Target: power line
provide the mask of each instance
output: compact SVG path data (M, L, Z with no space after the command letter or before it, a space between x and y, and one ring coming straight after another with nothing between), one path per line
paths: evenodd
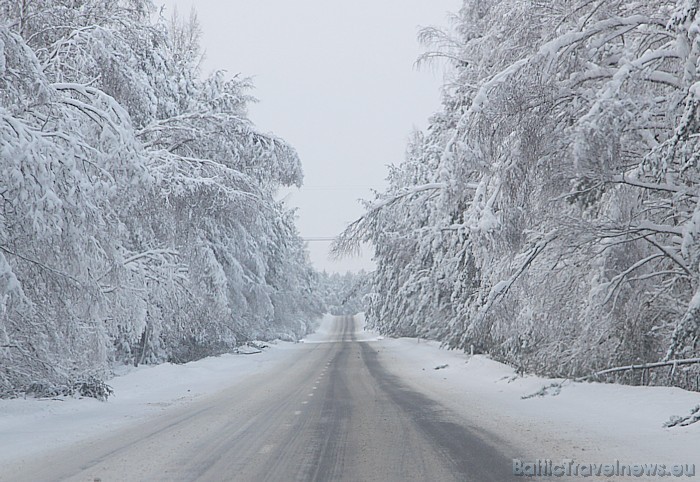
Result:
M333 237L302 237L302 240L309 242L328 242L333 241L337 238Z

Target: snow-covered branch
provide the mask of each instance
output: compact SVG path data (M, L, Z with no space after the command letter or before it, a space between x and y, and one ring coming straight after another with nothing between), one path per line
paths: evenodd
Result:
M357 252L361 243L367 242L366 236L372 224L376 222L379 215L386 209L406 199L422 193L440 191L447 188L449 184L443 183L428 183L420 185L414 186L402 189L399 193L393 193L389 196L368 205L366 213L349 225L337 238L334 242L331 250L334 256L340 257ZM469 186L475 190L477 185L473 183Z

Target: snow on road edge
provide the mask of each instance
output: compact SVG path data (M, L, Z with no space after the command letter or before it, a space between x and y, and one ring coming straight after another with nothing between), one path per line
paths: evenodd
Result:
M529 376L517 376L513 368L479 355L473 356L440 348L439 343L408 338L386 340L375 345L384 366L415 389L427 394L457 413L475 429L488 431L516 449L517 453L508 454L514 458L563 460L570 459L584 463L608 463L618 459L622 463L694 463L700 471L700 423L686 427L664 428L663 424L672 415L686 415L693 406L700 405L700 394L670 387L638 387L598 383L566 383L559 395L521 399L558 380Z
M0 466L13 460L33 456L140 422L175 407L182 407L202 397L211 395L238 383L251 376L262 376L272 370L277 370L299 351L295 343L279 342L270 345L263 353L250 355L226 355L211 357L182 365L164 364L122 370L122 374L108 381L116 393L107 401L102 402L89 398L24 399L0 400Z
M521 400L521 396L533 393L554 380L532 376L518 377L512 368L481 356L470 357L462 353L440 349L438 343L414 339L384 339L376 333L360 329L356 334L356 340L372 343L385 367L409 385L448 407L468 423L473 430L486 430L518 450L511 454L514 458L548 458L556 460L567 458L586 463L607 463L614 459L627 463L695 463L700 470L700 423L691 426L666 429L661 426L671 415L683 415L700 402L700 394L666 387L634 387L595 383L568 384L559 395ZM260 355L226 355L182 365L167 364L133 369L109 382L115 389L115 396L105 403L90 399L35 400L0 400L0 466L8 461L29 457L146 420L174 407L183 407L201 397L214 394L251 376L262 377L271 370L277 370L300 352L301 344L277 343ZM328 342L334 317L325 317L316 333L306 338L305 343ZM364 328L364 319L359 316L359 326Z

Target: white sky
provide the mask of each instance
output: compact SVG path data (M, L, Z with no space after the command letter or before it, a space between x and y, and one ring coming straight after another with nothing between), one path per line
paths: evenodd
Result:
M461 0L361 0L343 1L321 0L155 0L166 5L166 18L175 4L181 16L187 17L194 4L203 32L202 45L206 52L204 73L219 69L254 77L255 95L261 101L250 108L251 117L261 130L273 132L293 145L300 154L305 174L305 186L288 194L286 198L290 205L299 208L297 224L302 236L310 238L333 237L364 212L357 199L372 197L370 189L380 189L385 185L386 165L401 163L408 137L413 128L424 128L430 115L439 109L442 75L426 69L418 71L413 64L422 50L416 39L419 26L446 25L447 12L460 8ZM363 257L332 261L327 258L329 242L309 242L312 263L319 269L341 272L372 268L369 250Z

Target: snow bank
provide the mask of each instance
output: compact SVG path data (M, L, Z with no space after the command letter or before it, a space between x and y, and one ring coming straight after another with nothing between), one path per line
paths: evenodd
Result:
M337 317L329 314L325 314L322 319L319 326L314 333L308 335L299 342L306 343L316 343L325 342L329 339L331 334L333 331L333 327L336 322Z
M384 339L384 337L373 331L366 328L366 324L365 313L360 313L355 315L356 325L356 331L355 336L357 341L363 341L361 342L372 341L379 341Z
M664 428L663 424L672 415L683 415L700 402L700 394L673 388L653 387L634 387L594 383L566 383L559 395L521 399L556 381L533 376L517 376L513 369L483 356L470 356L440 349L438 343L412 339L386 339L364 329L364 318L359 315L355 339L371 343L384 367L398 376L410 387L428 395L459 415L469 427L495 435L507 455L525 460L542 459L571 459L581 463L608 463L618 459L621 463L695 463L700 470L700 423L686 427ZM227 355L182 365L168 364L127 370L109 382L115 389L115 396L105 403L93 399L27 400L0 400L0 466L10 460L27 457L131 424L140 423L172 407L182 407L194 400L234 385L251 376L260 377L289 365L291 358L303 355L302 344L278 343L263 353L254 355ZM318 331L306 339L307 344L334 341L337 318L330 316L323 319Z
M430 395L464 417L476 429L484 429L496 435L506 444L517 448L513 458L562 460L571 459L583 463L608 463L618 459L622 463L696 463L696 470L700 470L700 423L686 427L664 428L663 424L672 415L687 415L691 408L700 404L700 394L668 387L637 387L597 383L565 383L559 395L521 399L558 380L546 379L534 376L517 376L512 368L479 355L475 356L440 349L438 343L412 339L388 339L376 345L384 366L414 388Z
M115 389L115 394L106 402L89 399L64 398L0 400L0 466L12 459L29 456L70 444L86 438L142 421L170 407L181 406L203 396L214 394L224 388L235 384L250 376L278 369L296 352L295 344L280 342L271 346L262 353L253 355L227 355L212 357L182 365L165 364L135 368L124 367L119 375L108 382Z

